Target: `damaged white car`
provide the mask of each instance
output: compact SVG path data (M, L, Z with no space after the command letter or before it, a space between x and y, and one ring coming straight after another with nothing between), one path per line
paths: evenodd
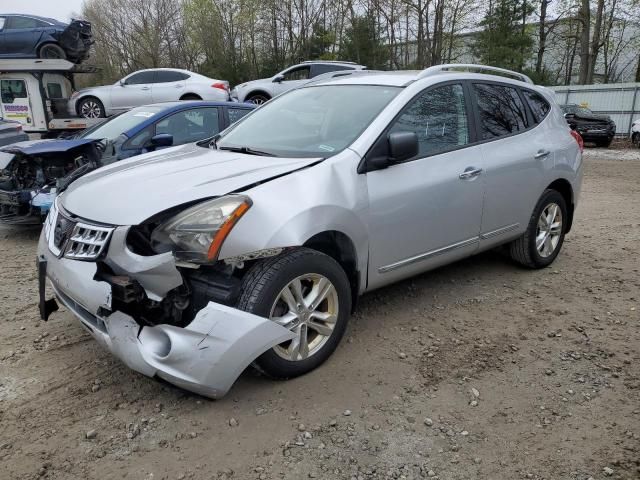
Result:
M46 299L45 286L47 278L56 296L100 343L132 368L148 376L157 376L183 388L214 398L226 393L239 375L250 363L271 377L288 378L307 373L328 358L339 343L358 295L486 249L507 243L514 259L531 268L543 268L554 261L570 228L582 178L581 137L570 130L550 91L534 86L526 76L500 70L501 76L457 71L463 67L439 66L420 72L356 73L319 81L277 97L219 135L214 141L171 148L112 164L78 179L57 199L46 220L38 250L41 316L45 319L58 307L55 299Z

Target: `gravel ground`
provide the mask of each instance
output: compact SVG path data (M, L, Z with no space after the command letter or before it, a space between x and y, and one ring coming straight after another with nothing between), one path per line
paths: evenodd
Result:
M34 263L37 232L12 229L0 230L0 288L3 310L0 321L0 477L4 479L303 479L573 479L640 479L640 152L588 149L582 197L575 224L555 265L541 271L524 271L496 253L483 254L365 296L341 346L326 364L309 375L287 382L273 382L247 370L225 399L210 401L134 373L97 346L65 310L44 324L37 317L37 286Z

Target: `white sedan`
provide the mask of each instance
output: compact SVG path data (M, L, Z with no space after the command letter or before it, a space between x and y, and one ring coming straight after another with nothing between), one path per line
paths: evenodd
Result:
M73 116L79 116L87 118L107 117L130 109L134 107L155 103L180 100L192 100L225 101L229 100L229 85L227 81L214 79L186 70L165 68L140 70L130 74L112 85L93 87L81 90L73 93L68 103L68 112Z

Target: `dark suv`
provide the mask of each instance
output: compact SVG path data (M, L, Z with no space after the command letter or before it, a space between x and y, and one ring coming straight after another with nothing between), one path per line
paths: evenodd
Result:
M595 114L588 108L573 104L569 104L560 106L564 112L564 116L571 128L577 131L583 138L584 142L594 142L597 146L604 147L609 147L615 135L616 129L616 125L608 115L599 115Z

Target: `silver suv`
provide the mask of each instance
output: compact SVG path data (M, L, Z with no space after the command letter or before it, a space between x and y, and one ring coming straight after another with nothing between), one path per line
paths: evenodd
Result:
M529 268L544 268L554 261L572 224L582 179L582 143L579 135L571 131L550 92L517 73L477 66L438 66L421 72L355 73L310 84L287 93L249 114L214 140L167 149L101 168L76 181L58 197L45 223L38 250L41 316L46 319L57 307L55 299L46 300L44 284L47 277L55 295L98 341L136 371L211 397L222 396L250 363L273 378L289 378L309 372L329 357L339 343L360 294L500 245L506 245L515 261Z
M274 97L289 90L299 87L309 82L309 80L329 72L346 72L363 70L367 67L352 62L334 61L307 61L290 67L269 78L256 80L244 83L237 86L231 91L231 99L240 102L248 102L256 104L262 104Z

